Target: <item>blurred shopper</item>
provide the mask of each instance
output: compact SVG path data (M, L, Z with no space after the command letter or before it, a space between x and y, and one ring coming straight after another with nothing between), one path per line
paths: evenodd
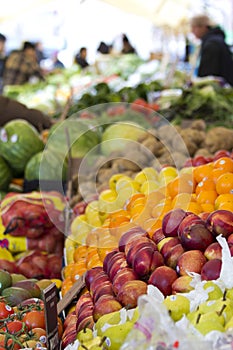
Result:
M42 80L44 79L41 69L37 61L35 46L32 42L24 42L22 50L12 52L9 56L6 61L5 66L3 77L3 82L4 86L7 85L21 85L30 81L33 79Z
M131 44L127 36L125 35L127 34L122 34L122 48L121 52L122 54L126 54L135 53L136 55L136 51L135 49Z
M35 43L35 47L37 60L40 65L40 63L41 61L45 59L46 59L46 57L44 53L43 43L40 41L39 41Z
M28 108L23 104L15 100L2 96L0 96L0 126L2 126L6 123L12 120L17 119L22 119L26 120L36 127L39 131L50 128L52 124L52 119L48 116L44 114L40 111L36 109L30 109Z
M58 57L58 52L56 51L52 54L51 58L52 62L52 69L55 70L60 69L64 69L65 67L64 65Z
M102 41L101 41L97 49L97 53L98 52L102 54L107 54L111 53L112 47L112 45L109 45Z
M3 74L5 66L6 58L7 58L5 50L6 38L7 37L0 33L0 94L2 93L3 85Z
M225 35L223 31L220 27L213 24L210 19L207 15L200 15L194 16L191 20L191 30L195 37L201 40L201 44L199 58L199 63L197 67L197 75L200 77L208 76L210 75L218 77L223 77L229 84L233 86L233 59L232 54L228 46L225 41Z
M79 51L77 55L75 57L75 63L77 63L81 68L85 68L89 66L89 63L87 61L87 49L86 47L82 47Z

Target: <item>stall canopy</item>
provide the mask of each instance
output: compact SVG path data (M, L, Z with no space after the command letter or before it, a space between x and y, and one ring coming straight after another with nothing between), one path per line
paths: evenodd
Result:
M174 29L178 29L186 25L189 17L193 10L194 6L196 6L198 1L184 0L126 0L101 0L119 8L130 13L133 13L137 15L142 16L148 19L156 26L160 26L168 27Z
M0 9L1 7L0 16L0 23L9 20L11 20L19 16L27 13L31 11L36 9L41 6L52 1L53 0L16 0L18 1L12 0L0 0Z

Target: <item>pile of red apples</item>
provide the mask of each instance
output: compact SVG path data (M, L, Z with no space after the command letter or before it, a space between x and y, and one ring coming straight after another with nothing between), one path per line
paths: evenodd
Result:
M200 274L202 280L214 280L219 277L222 263L222 249L216 238L221 234L227 241L232 256L233 254L233 213L226 210L217 210L209 214L205 213L199 216L181 209L174 209L166 214L163 219L161 228L156 230L151 238L141 227L135 227L130 229L122 235L119 241L118 248L107 254L103 263L103 267L96 267L88 270L85 276L85 281L88 291L80 297L72 314L69 318L73 320L73 335L75 340L76 333L86 327L93 328L95 322L105 314L119 310L123 307L130 308L136 307L139 296L147 293L148 283L156 286L165 296L190 290L190 271ZM67 345L68 341L64 333L63 346ZM69 342L73 342L70 337L69 331Z

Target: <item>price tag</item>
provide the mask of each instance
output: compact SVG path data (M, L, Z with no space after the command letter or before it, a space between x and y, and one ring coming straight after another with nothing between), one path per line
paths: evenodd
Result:
M43 290L44 307L46 326L47 338L47 342L48 350L57 350L60 348L58 331L57 312L57 290L56 285L57 284L53 283L52 284L47 287L47 288Z

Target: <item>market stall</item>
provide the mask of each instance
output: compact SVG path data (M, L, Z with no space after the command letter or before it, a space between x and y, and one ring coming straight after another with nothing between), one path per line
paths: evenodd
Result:
M49 130L36 130L29 121L16 119L4 124L0 131L0 181L1 203L0 244L0 349L124 350L137 349L187 349L230 350L232 346L233 318L232 276L233 236L233 89L220 78L210 77L195 80L181 62L153 60L149 62L133 55L125 57L110 57L105 62L104 69L81 71L73 67L48 75L46 80L40 84L5 87L4 94L49 115L53 123ZM157 1L157 25L167 27L167 23L160 21L169 6L180 26L187 17L190 1L179 1L179 6L170 1ZM136 2L134 8L137 15L154 18L153 2Z

